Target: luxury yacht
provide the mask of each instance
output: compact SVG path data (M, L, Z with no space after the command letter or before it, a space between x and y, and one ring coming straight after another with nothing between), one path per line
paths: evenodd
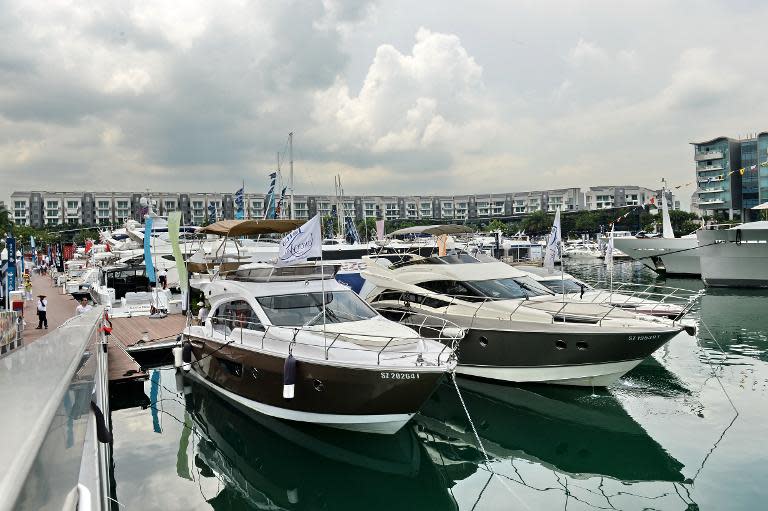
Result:
M462 330L441 319L435 340L424 338L408 327L385 319L353 292L333 279L337 267L313 263L280 267L262 263L253 263L208 280L193 281L210 302L211 310L204 325L188 326L183 335L186 361L191 364L191 374L241 408L279 418L365 432L392 434L408 422L435 389L445 373L455 368L455 356L451 347L463 334ZM254 234L270 232L287 232L300 224L294 221L243 221L237 234ZM222 231L214 224L204 229L214 232Z
M516 268L527 273L539 283L557 295L565 294L565 300L576 302L606 304L621 308L633 312L664 317L675 320L682 319L691 309L701 295L701 291L697 292L683 289L653 285L638 284L618 282L607 288L606 283L597 283L603 287L598 288L574 277L569 273L549 272L545 267L527 266L516 266Z
M564 244L562 253L562 257L566 258L595 259L603 256L597 243L591 241L579 240L575 240L573 241L569 241Z
M701 229L697 231L698 250L701 266L701 278L707 286L722 287L750 287L763 288L768 287L768 220L741 224L725 229Z
M372 262L363 273L366 281L360 294L385 316L426 331L429 326L410 317L417 313L446 320L467 330L459 345L457 373L493 379L520 382L541 382L589 386L608 386L684 329L680 324L666 319L630 312L608 305L567 301L540 284L528 274L508 265L489 258L482 260L466 255L418 259L388 268Z

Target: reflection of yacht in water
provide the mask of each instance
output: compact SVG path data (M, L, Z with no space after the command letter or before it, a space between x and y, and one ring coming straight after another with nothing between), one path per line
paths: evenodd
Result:
M207 500L216 509L360 509L456 509L455 503L448 493L433 464L411 428L404 428L395 435L385 436L350 432L279 420L265 415L246 415L194 380L186 379L185 384L192 386L186 397L188 410L200 433L193 464L203 477L218 477L225 485L218 495Z
M602 475L625 481L683 481L682 464L670 455L630 416L610 393L602 391L592 399L573 389L537 386L518 387L468 379L459 379L462 395L486 450L491 458L522 458L558 471L574 474ZM478 448L472 431L453 387L444 383L416 417L420 433L430 451L448 463L456 462L450 475L462 479L474 471L467 473L466 461L470 459L482 464L482 453L470 454Z

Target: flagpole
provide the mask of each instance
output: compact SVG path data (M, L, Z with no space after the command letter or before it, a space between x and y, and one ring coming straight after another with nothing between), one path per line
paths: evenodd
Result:
M290 131L289 136L289 157L290 173L289 177L290 195L290 206L289 219L295 219L294 208L294 178L293 155L293 137L294 133Z

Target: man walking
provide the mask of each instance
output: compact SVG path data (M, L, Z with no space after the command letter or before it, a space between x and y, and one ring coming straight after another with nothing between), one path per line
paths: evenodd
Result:
M36 329L41 329L44 324L45 329L48 329L47 314L47 300L45 295L39 295L37 305L37 312L39 320L39 323Z

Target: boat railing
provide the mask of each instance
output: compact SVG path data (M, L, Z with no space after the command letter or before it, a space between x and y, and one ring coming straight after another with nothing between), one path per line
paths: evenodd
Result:
M503 314L503 318L511 322L515 319L515 315L523 309L551 315L551 323L560 322L591 323L601 325L604 320L612 319L611 314L626 318L627 313L634 313L637 319L652 321L658 321L647 313L635 313L615 304L606 302L596 303L586 302L604 308L597 313L590 313L580 310L584 302L567 301L555 302L555 295L552 301L541 301L525 298L515 299L471 296L467 295L447 295L424 290L424 292L387 292L380 295L382 300L393 301L405 307L409 307L411 302L434 308L444 308L444 314L450 314L452 308L462 307L461 314L471 316L471 322L468 328L472 328L477 319L489 319L480 314L484 307L495 303L517 301L513 309L509 311L502 310L498 308L492 310L493 314L498 316ZM557 310L547 309L545 306L554 302L561 304ZM429 300L435 300L432 305L425 303ZM685 314L689 310L680 308ZM678 315L675 319L679 319L682 315Z
M642 304L646 310L650 307L653 311L661 311L667 309L671 305L690 310L700 299L704 292L703 290L695 290L652 284L644 284L621 282L612 284L606 281L590 281L589 284L597 291L602 293L593 295L590 301L599 303L610 302L617 305Z
M234 318L209 317L210 328L207 333L213 337L214 333L223 334L225 344L239 341L241 345L246 343L248 336L245 331L255 332L260 337L261 349L265 349L265 340L286 343L289 353L296 346L304 346L323 349L327 361L332 350L349 352L354 351L375 352L379 366L383 356L389 353L396 354L398 358L413 355L417 355L417 365L424 363L423 357L424 350L403 349L402 345L413 344L426 339L440 342L443 346L437 357L437 365L448 363L454 355L454 351L466 331L453 323L437 316L419 313L408 313L409 321L404 323L415 330L419 337L390 336L356 332L339 332L336 327L331 331L325 331L317 328L323 324L295 326L265 325L258 321L241 320ZM315 342L305 342L298 337L301 332L315 337L320 335L325 338L322 346ZM426 330L433 335L422 335ZM233 336L234 330L239 330L238 335ZM423 318L415 321L416 316ZM336 344L339 340L345 344Z
M4 366L0 374L0 402L3 406L3 441L0 445L0 465L4 469L0 476L0 510L21 509L74 509L84 502L91 502L89 509L109 509L109 430L102 417L109 417L106 366L106 341L101 328L102 308L96 307L92 311L72 318L36 341L10 353L3 358Z

